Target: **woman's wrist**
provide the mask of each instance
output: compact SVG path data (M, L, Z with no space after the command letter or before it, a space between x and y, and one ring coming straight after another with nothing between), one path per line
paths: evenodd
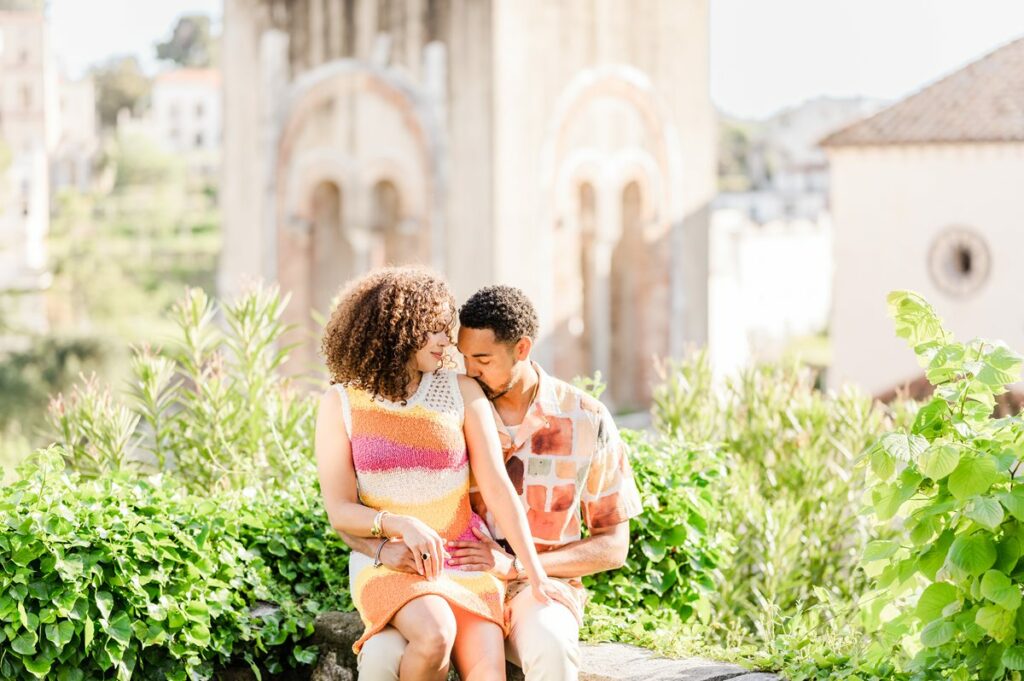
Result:
M546 572L538 560L527 564L525 570L529 579L534 582L539 582L547 578Z
M401 537L407 520L406 516L388 513L381 519L381 528L383 531L383 536L388 538L395 537Z

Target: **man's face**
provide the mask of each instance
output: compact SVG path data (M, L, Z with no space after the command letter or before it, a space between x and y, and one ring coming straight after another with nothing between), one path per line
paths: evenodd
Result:
M459 328L457 348L463 356L467 375L477 381L488 399L493 400L505 394L515 382L517 360L515 346L497 341L491 329Z

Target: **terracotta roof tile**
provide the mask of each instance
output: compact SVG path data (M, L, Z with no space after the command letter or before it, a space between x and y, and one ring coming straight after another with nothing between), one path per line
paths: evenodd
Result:
M822 140L821 145L829 147L872 145L980 142L1024 141L1024 38L1019 38L874 115L841 129Z

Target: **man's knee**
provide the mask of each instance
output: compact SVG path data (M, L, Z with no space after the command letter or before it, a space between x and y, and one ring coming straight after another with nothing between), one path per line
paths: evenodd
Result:
M399 668L407 643L405 639L394 627L388 626L365 642L358 656L359 681L399 681Z
M510 659L521 666L529 679L568 679L575 678L578 670L580 658L578 623L570 611L560 604L542 606L538 603L525 601L513 605L513 625L507 647Z
M558 666L567 663L578 667L579 659L579 648L578 633L576 629L569 630L552 627L535 630L524 636L517 637L519 655L524 667L541 666L545 667Z

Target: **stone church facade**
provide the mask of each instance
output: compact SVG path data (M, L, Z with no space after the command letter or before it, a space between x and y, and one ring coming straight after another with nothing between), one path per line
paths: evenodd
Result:
M225 92L223 204L226 242L218 282L222 293L229 296L254 278L275 281L291 296L290 321L302 330L296 370L315 367L317 326L309 310L327 314L332 297L346 280L379 265L419 262L445 274L460 300L490 282L521 286L536 303L543 328L536 355L553 373L568 378L600 369L609 383L608 398L619 409L645 405L654 375L652 356L680 355L688 344L707 341L708 207L714 192L716 126L708 89L708 0L247 0L225 0L223 47Z

